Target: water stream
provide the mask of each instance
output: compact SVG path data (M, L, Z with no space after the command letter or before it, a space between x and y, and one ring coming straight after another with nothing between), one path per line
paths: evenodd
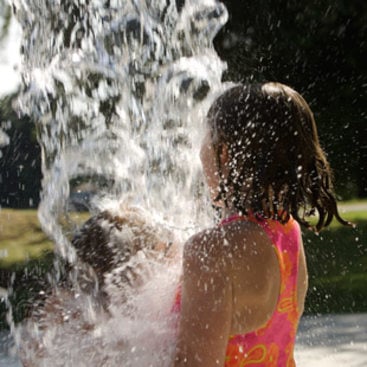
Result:
M87 187L92 198L88 204L92 215L105 209L120 215L128 207L140 208L152 225L159 225L172 233L178 245L209 221L198 157L198 149L203 130L203 119L213 98L227 87L220 82L225 66L216 54L212 42L215 35L227 20L227 10L217 0L49 0L42 2L31 0L11 0L14 12L22 27L22 89L17 104L18 111L31 115L35 122L42 155L43 186L39 217L43 230L55 242L55 252L72 264L76 262L76 254L70 240L79 224L70 213L70 195ZM126 300L122 301L116 288L107 312L96 307L90 295L56 288L51 296L54 305L43 316L42 322L30 321L13 330L16 344L32 366L164 366L169 364L174 343L175 316L171 312L180 266L179 262L153 261L135 256L134 266L149 266L149 276L144 277L144 284Z

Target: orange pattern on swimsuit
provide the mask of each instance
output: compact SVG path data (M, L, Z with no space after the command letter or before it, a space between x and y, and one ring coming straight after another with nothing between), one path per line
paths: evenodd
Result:
M278 257L281 273L281 289L276 309L269 321L261 328L255 331L241 335L234 335L230 337L227 348L225 367L295 367L295 363L293 354L296 335L300 315L297 304L297 288L298 266L300 246L300 229L298 223L291 218L288 223L283 225L277 221L266 219L260 219L252 217L245 217L235 216L227 219L220 224L223 225L236 220L250 220L259 224L267 234L271 240L276 251Z
M252 216L247 217L235 215L222 221L219 225L224 225L237 220L249 220L258 224L263 228L271 240L278 257L281 275L281 282L280 293L276 308L271 318L262 328L246 334L234 335L229 338L224 367L295 367L294 354L295 339L300 315L297 304L297 284L300 246L301 237L299 224L292 218L285 225L275 220L256 218ZM181 307L181 285L177 290L172 310L174 312L179 312Z

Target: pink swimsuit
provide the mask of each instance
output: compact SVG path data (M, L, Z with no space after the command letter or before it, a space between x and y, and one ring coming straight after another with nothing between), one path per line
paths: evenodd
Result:
M247 366L258 367L294 367L295 363L293 354L297 329L300 316L297 304L297 284L300 246L301 238L299 224L292 218L284 225L277 221L266 219L259 219L252 216L246 217L236 215L223 220L220 225L224 225L237 220L248 220L256 223L262 227L272 242L278 257L281 273L281 288L276 308L271 318L264 326L257 330L246 334L233 335L229 338L226 355L225 367L243 367ZM181 294L177 294L175 310L179 310Z

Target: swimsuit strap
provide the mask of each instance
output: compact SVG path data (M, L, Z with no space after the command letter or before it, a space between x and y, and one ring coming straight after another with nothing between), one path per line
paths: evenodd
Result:
M240 221L248 221L256 223L263 222L264 220L261 216L255 215L251 213L250 213L246 215L235 213L226 218L222 219L218 225L219 226L223 226L233 222Z
M247 220L248 218L248 217L243 215L237 214L232 214L232 215L228 217L221 220L219 224L219 226L222 226L230 223L233 222L241 220Z

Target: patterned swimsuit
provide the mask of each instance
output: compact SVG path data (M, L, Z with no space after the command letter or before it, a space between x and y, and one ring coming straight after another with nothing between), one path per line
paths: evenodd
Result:
M249 333L230 336L227 347L225 367L295 367L295 362L293 353L300 314L297 304L297 284L300 246L301 240L300 228L297 222L291 218L285 225L277 221L268 219L260 219L253 216L246 217L235 215L224 220L220 223L221 227L233 221L244 220L254 222L261 226L270 239L277 254L281 273L281 288L275 311L267 323L259 329ZM179 312L181 296L179 291L177 295L174 310Z

